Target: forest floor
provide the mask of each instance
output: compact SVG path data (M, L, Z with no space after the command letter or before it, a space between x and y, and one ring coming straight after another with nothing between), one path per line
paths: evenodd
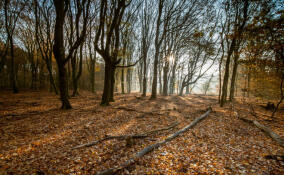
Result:
M119 174L257 174L284 174L284 162L266 159L264 155L284 155L284 150L277 143L254 126L239 120L232 108L241 116L245 118L255 119L250 113L248 102L237 101L233 104L227 104L223 109L218 106L216 96L191 95L181 97L177 96L159 97L155 100L149 100L149 97L137 98L140 94L115 94L115 101L111 106L103 107L99 106L100 96L87 92L81 92L80 96L71 99L72 110L60 110L59 97L47 92L22 92L15 95L9 91L1 92L0 101L0 174L91 174L120 164L132 157L135 153L177 131L205 112L210 105L213 110L206 119L197 124L194 128L161 147L146 155L131 166L120 171ZM103 138L107 135L118 135L142 133L171 125L175 122L181 122L178 126L171 130L159 132L150 137L135 140L134 145L128 146L124 140L109 140L90 147L71 149L75 146ZM264 109L257 103L253 102L253 106L258 117L258 121L271 129L284 138L284 105L273 120L268 119L271 112Z

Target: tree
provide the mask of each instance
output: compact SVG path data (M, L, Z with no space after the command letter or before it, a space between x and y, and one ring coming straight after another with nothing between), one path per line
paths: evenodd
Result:
M225 8L227 20L231 20L230 17L233 16L234 20L233 22L231 21L227 23L229 29L232 22L234 28L232 30L233 32L227 40L228 47L227 54L224 77L223 80L222 93L220 102L220 106L223 107L226 101L227 97L227 93L229 74L229 68L232 54L238 51L240 43L240 42L237 41L240 39L243 32L246 24L249 18L248 16L248 12L249 6L250 4L248 0L243 0L245 1L239 1L233 2L229 1L225 2ZM241 14L241 19L240 17ZM227 31L230 32L232 31Z
M203 86L202 84L202 89L205 95L207 95L207 93L210 89L210 87L212 80L214 76L214 74L212 74L208 80L204 82Z
M149 64L147 60L148 60L148 54L151 44L151 39L153 36L153 30L151 24L152 20L153 20L151 15L150 14L151 8L147 1L144 1L142 10L141 11L141 17L140 15L141 21L141 53L143 60L143 75L142 92L142 96L144 97L146 96L147 88L147 64Z
M76 35L76 39L72 46L69 47L69 51L67 56L65 56L64 37L64 23L66 14L68 10L70 1L66 0L67 1L55 0L54 0L54 4L56 12L56 20L54 34L54 41L53 50L55 58L57 63L59 74L59 81L60 95L62 104L61 108L64 109L70 109L72 108L70 103L68 99L67 85L66 74L66 70L65 66L66 64L71 58L77 48L84 42L86 34L86 30L88 21L89 14L90 0L82 0L82 2L78 0L77 1L76 6L77 4L77 11L78 9L76 16L78 24L81 16L83 13L83 25L81 33L77 32Z
M53 74L53 41L52 32L54 25L55 25L53 21L55 21L54 10L52 3L49 3L49 1L42 1L42 3L39 3L38 0L34 0L34 5L35 27L35 34L36 40L41 57L44 61L49 74L50 91L54 90L55 93L58 94L57 86L56 85Z
M14 1L5 0L4 5L5 26L7 37L7 41L9 42L10 50L11 61L10 66L11 67L10 70L10 79L13 91L13 93L18 93L17 81L16 79L14 57L14 40L13 38L15 33L15 29L21 12L23 9L25 5L22 1Z
M120 32L119 32L122 19L125 9L131 2L127 3L126 0L116 0L111 2L107 1L101 0L100 5L99 24L97 32L96 30L95 43L95 47L97 52L101 55L105 62L105 70L104 87L101 104L102 106L109 105L109 101L114 101L113 96L115 80L115 71L116 67L119 63L121 61L118 57L120 37Z

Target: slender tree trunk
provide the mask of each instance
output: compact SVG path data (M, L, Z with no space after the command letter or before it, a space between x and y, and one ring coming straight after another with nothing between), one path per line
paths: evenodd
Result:
M182 96L183 95L184 87L186 87L182 84L180 89L179 96Z
M30 88L32 89L36 89L36 85L37 73L37 66L35 64L34 59L33 61L34 55L32 54L30 54L31 68L32 68L31 73L32 80Z
M90 77L91 91L93 93L95 93L95 65L93 61L91 59L90 72Z
M154 68L153 77L152 90L151 99L155 99L157 95L157 84L158 70L157 71L158 67L158 60L159 52L156 50L154 62Z
M105 73L104 86L102 98L101 105L103 106L107 106L109 105L109 101L111 92L111 69L112 71L111 65L110 63L106 61L105 64Z
M159 57L160 47L162 39L163 38L159 38L160 28L161 22L161 18L163 7L163 5L164 1L160 0L159 1L159 9L157 21L156 25L155 40L155 48L154 65L153 77L152 90L151 99L156 99L157 93L157 83L158 69Z
M132 85L131 87L132 81L132 70L131 69L127 69L127 93L131 93L131 91Z
M111 74L110 78L111 76L111 80L110 95L109 100L110 102L114 102L114 93L115 79L115 71L116 69L114 65L111 66L111 72L110 70Z
M72 74L71 72L72 80L73 90L72 97L76 96L77 95L76 91L77 87L76 72L76 66L77 68L76 63L76 58L77 60L76 56L77 57L76 51L73 57L72 55L71 62L72 71L71 69Z
M167 61L163 69L163 95L166 96L168 95L168 78L169 64Z
M228 54L225 67L225 71L223 81L222 92L220 106L223 107L226 101L227 97L227 90L228 86L229 72L230 67L231 55L232 55L235 48L235 45L236 41L237 40L233 39L229 50L228 53Z
M11 81L13 92L14 93L18 93L18 89L16 80L15 67L14 58L15 60L14 55L14 48L13 43L13 39L10 35L9 39L10 37L9 41L10 39L10 46L11 62L11 72L10 72L11 74L10 79L11 77Z
M247 78L247 98L249 98L250 94L250 80L251 78L250 67L249 70Z
M39 71L39 85L40 89L44 89L45 85L43 84L45 83L44 78L45 78L44 75L44 64L40 64Z
M147 56L145 54L143 57L143 91L142 96L145 97L147 92L147 73L146 70L147 72L146 64L147 66L146 61Z
M186 94L189 94L190 93L190 89L189 86L190 85L186 86Z
M65 67L63 63L58 62L59 79L60 96L62 104L61 108L64 109L70 109L72 108L70 103L68 99L68 94L67 90L68 92L67 83L67 72Z
M222 79L221 68L221 64L220 62L219 69L219 88L218 101L220 104L221 100L221 96L222 84Z
M171 77L170 82L170 94L174 94L175 88L175 84L176 74L175 76L176 72L176 58L174 64Z
M58 91L56 85L52 72L52 66L50 62L47 63L47 62L46 61L47 64L46 65L47 69L49 73L49 80L52 88L56 94L57 95L58 95Z
M83 67L82 68L83 64L83 44L81 44L80 47L79 63L78 68L79 66L79 69L77 75L76 72L76 59L75 62L73 63L72 64L72 69L73 85L73 93L72 95L73 97L79 94L78 91L78 82L81 76ZM76 58L76 57L74 58L75 60ZM75 66L73 66L74 63Z
M122 68L121 71L121 93L124 94L125 94L125 91L124 86L125 88L124 81L124 76L125 78L124 72L124 68ZM125 59L123 59L123 67L125 64Z
M158 76L159 80L159 94L162 94L163 92L162 78L162 69L160 65L159 67L159 78Z
M222 49L222 54L219 65L219 91L218 98L218 102L221 103L221 99L222 85L222 66L224 55L224 51L223 47L224 49L223 40L222 42L222 47L221 45Z
M280 99L277 104L271 116L273 118L278 109L280 105L284 99L283 84L284 86L284 74L283 72L281 81L280 86Z
M234 98L235 86L236 76L237 72L238 64L239 53L236 53L234 60L234 65L232 75L231 82L230 97L229 96L230 100L231 102Z
M64 32L63 34L64 28L64 20L66 12L65 9L64 1L58 0L54 0L54 3L56 11L56 19L54 35L54 43L53 50L55 58L56 59L59 73L59 83L60 95L62 104L61 108L64 109L70 109L72 108L70 103L68 99L68 88L65 64L65 59L64 38Z

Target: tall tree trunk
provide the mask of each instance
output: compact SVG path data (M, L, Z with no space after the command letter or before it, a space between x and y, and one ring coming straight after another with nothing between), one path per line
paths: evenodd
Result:
M95 93L95 61L91 60L90 71L90 77L91 91L93 93Z
M94 65L92 60L91 62L90 65L91 63L90 68L90 78L91 92L94 93L95 92L94 83L95 79L94 72L95 70Z
M124 83L124 79L125 75L124 74L124 68L122 68L121 71L121 93L124 94L125 94L125 90L124 87L125 87ZM123 62L123 67L125 64L125 60L124 58L122 64Z
M156 25L155 40L155 48L154 65L153 77L152 90L151 99L156 99L157 93L157 83L158 69L159 57L160 47L162 42L162 38L159 38L160 32L161 18L163 7L164 0L159 0L159 5L158 16Z
M280 105L284 99L284 94L283 90L284 82L284 74L283 72L281 81L280 86L280 99L277 104L271 116L273 118L278 109Z
M11 81L13 92L14 93L18 93L18 89L16 80L15 67L14 58L15 60L14 55L14 49L13 42L13 38L11 35L9 38L10 42L10 46L11 62L11 72L10 72L11 74L10 79L11 77Z
M185 86L182 84L180 88L179 95L180 96L184 95L183 94L184 88Z
M131 93L131 91L132 85L131 87L132 81L132 70L131 69L127 69L127 93Z
M172 73L170 81L170 94L174 94L175 87L175 83L176 75L175 76L176 72L176 58L174 64L172 71Z
M157 68L158 70L158 59L159 53L157 50L155 54L154 65L153 80L152 86L152 90L151 99L155 99L157 95L157 84L158 72Z
M234 98L235 86L236 76L237 72L238 64L239 53L234 53L236 54L234 60L234 65L232 74L231 83L230 96L229 98L231 102Z
M143 93L143 79L142 72L143 66L141 63L140 68L138 68L138 72L137 70L138 73L139 85L139 92L142 93Z
M168 95L168 78L169 64L167 60L163 69L163 95L166 96Z
M158 76L159 80L159 94L162 94L163 89L162 80L162 70L161 66L157 66L159 67L159 78Z
M249 98L250 94L250 81L251 77L250 68L249 69L247 79L247 98Z
M72 59L75 59L75 61L72 61L71 59L72 65L72 70L73 86L73 92L72 96L74 97L79 94L78 91L78 82L81 76L83 67L82 68L83 64L83 44L80 45L79 63L78 67L79 67L78 73L76 73L76 56ZM75 53L76 55L76 52Z
M49 75L49 79L51 87L52 87L51 90L53 89L57 96L58 92L55 81L53 76L52 69L52 64L49 60L48 62L47 60L46 65Z
M68 99L68 92L67 85L68 87L67 80L65 64L65 59L64 38L64 32L63 34L64 28L64 23L66 11L64 3L64 1L58 0L54 0L54 3L56 11L56 19L54 35L54 43L53 50L55 58L56 59L59 73L59 82L60 96L62 104L61 108L64 109L70 109L72 108L70 103Z
M110 95L109 100L110 102L114 102L114 93L115 79L115 72L116 68L113 64L111 67L111 72L110 70L111 74L111 80Z
M106 60L105 65L105 71L104 86L102 98L101 105L103 106L107 106L109 105L109 101L111 93L111 79L112 75L111 70L112 70L110 62L107 62Z
M142 96L145 97L147 92L147 73L146 70L147 72L146 64L147 66L146 58L147 60L147 56L146 55L143 55L143 91ZM145 54L145 52L143 53Z
M227 58L225 67L225 71L223 80L222 93L221 97L220 106L223 107L226 101L227 97L228 80L229 78L229 70L230 66L231 56L232 55L235 48L236 41L235 37L232 41L231 46L230 44L230 49L229 49Z
M58 62L59 79L60 96L62 104L61 108L64 109L70 109L72 108L70 103L68 99L68 94L67 89L68 91L67 84L67 78L66 74L67 72L65 67L63 63Z
M186 94L189 94L190 93L190 89L189 86L190 85L186 86Z
M248 0L244 0L246 1L243 1L243 20L239 26L237 25L235 25L235 29L236 31L235 35L237 35L233 38L228 51L227 58L226 62L225 71L223 82L222 93L221 99L220 106L223 107L226 101L227 97L227 93L229 74L229 70L231 57L233 53L233 52L238 51L241 41L236 42L238 38L239 40L241 36L246 23L248 19L248 13L247 15L249 5L249 1Z
M220 63L219 68L219 91L218 98L218 102L221 103L221 97L222 83L222 79L221 68L221 64L223 63Z

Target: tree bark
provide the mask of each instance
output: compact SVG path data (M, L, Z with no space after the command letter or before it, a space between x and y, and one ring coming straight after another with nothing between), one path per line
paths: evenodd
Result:
M159 5L158 16L156 25L155 40L155 48L154 65L153 77L152 90L151 99L156 99L157 93L157 84L158 68L159 56L160 48L163 37L164 36L161 36L162 38L159 37L160 33L161 18L162 14L163 6L164 1L163 0L159 0Z
M124 74L124 68L122 68L121 71L121 93L124 94L125 94L125 90L124 87L125 87L124 83L124 79L125 75ZM122 64L124 67L125 63L125 58L122 63L124 64Z
M59 79L60 96L62 104L61 109L71 109L72 107L69 101L68 96L67 78L66 69L63 63L59 62L58 63Z
M278 109L280 105L284 99L283 84L284 86L284 72L282 75L282 79L280 85L280 99L277 104L271 116L273 118Z
M127 93L131 93L131 91L132 85L131 87L132 81L132 70L131 69L127 69Z
M236 54L234 60L234 65L232 75L231 82L230 93L230 97L229 98L231 102L234 98L235 87L236 85L235 86L237 71L238 65L239 53L234 53Z
M9 38L10 42L10 46L11 62L11 81L13 92L13 93L17 93L19 92L18 89L16 80L15 67L14 59L15 59L14 55L14 51L13 38L12 36L9 37L10 39Z
M54 36L54 44L53 49L54 55L56 59L59 73L59 82L60 96L62 104L61 108L64 109L70 109L72 108L70 103L68 99L68 93L66 76L65 59L64 38L64 32L63 34L64 28L64 23L66 12L65 5L64 1L58 0L54 0L54 3L56 11L56 20Z
M168 78L169 66L169 62L167 59L165 62L165 66L163 68L163 96L167 96L168 94Z
M72 96L74 97L78 95L79 94L78 91L78 82L80 78L82 73L83 59L83 42L80 46L79 61L79 66L78 64L79 69L77 74L76 71L76 55L75 55L73 59L74 59L72 63L72 59L71 57L72 69L73 87L73 92ZM74 53L76 54L76 52Z
M102 98L101 103L102 106L108 106L110 101L109 102L111 91L111 79L112 75L111 74L111 69L112 71L111 65L110 63L106 61L105 64L105 71L104 86Z
M111 80L110 95L109 100L110 102L114 102L114 93L115 79L115 72L116 68L113 64L111 67Z
M146 64L147 66L146 60L147 62L147 56L145 55L143 55L143 87L142 96L145 97L146 96L147 88L147 73L146 70L147 72ZM144 52L143 52L144 54L146 53Z
M175 84L176 74L175 76L176 72L176 62L173 67L172 73L170 81L170 94L174 94L175 88Z

